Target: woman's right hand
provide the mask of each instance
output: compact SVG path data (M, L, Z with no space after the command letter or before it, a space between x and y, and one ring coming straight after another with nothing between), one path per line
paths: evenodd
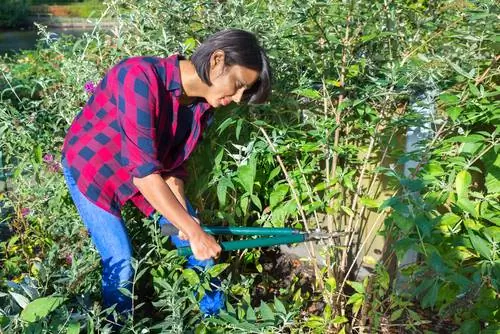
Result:
M210 235L205 232L200 228L199 230L189 236L190 247L191 247L193 254L197 260L206 260L212 258L217 258L222 250L220 245L216 241L214 237Z

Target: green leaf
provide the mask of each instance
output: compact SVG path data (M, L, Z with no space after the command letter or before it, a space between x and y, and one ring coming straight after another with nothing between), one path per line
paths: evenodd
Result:
M405 309L399 309L395 311L391 314L390 319L390 321L391 323L399 319L401 316L404 310Z
M469 213L473 216L476 217L477 215L475 208L474 202L473 202L466 198L458 198L457 205L463 210Z
M381 205L381 201L373 199L366 197L362 197L360 200L361 203L365 206L369 208L376 209Z
M343 316L338 315L332 320L333 324L340 324L348 322L348 319L347 318Z
M270 195L269 199L270 201L270 207L273 208L275 207L283 201L287 194L289 190L289 186L286 184L280 184L275 187L275 188Z
M80 332L80 328L81 326L79 322L70 322L67 328L66 334L79 334Z
M453 213L447 213L440 217L440 222L439 220L440 225L450 226L455 225L461 220L461 218Z
M346 187L351 190L354 191L354 186L352 182L352 178L356 170L353 170L343 176L343 181Z
M349 207L345 206L341 206L342 209L348 216L353 217L354 215L354 213Z
M266 184L270 182L272 180L278 175L281 170L282 169L278 166L279 167L275 167L269 174L268 178L266 182Z
M478 134L469 134L471 135L463 136L457 136L451 137L445 140L444 142L457 143L473 143L484 142L485 140L486 139L482 136Z
M287 313L286 309L282 302L275 296L274 297L274 302L275 310L279 313L286 315Z
M320 93L316 90L310 88L306 88L304 89L297 89L293 91L292 92L301 96L312 99L320 99L321 97Z
M255 312L251 306L249 306L246 311L246 320L251 322L255 322L257 320Z
M482 160L485 166L487 172L485 178L485 186L489 194L496 193L494 192L499 192L500 186L500 154L496 153L493 149L484 154Z
M221 264L217 264L211 267L207 270L207 274L208 274L212 277L216 277L220 275L230 264L228 263L219 263Z
M41 163L42 161L42 149L40 145L37 145L34 149L34 154L35 162L37 163Z
M458 96L447 93L444 93L440 95L439 98L441 101L442 102L447 105L454 105L459 103L460 102L460 98Z
M236 121L232 118L230 117L225 120L218 126L217 131L219 135L229 126L235 123Z
M324 327L325 325L324 319L318 316L314 316L309 317L307 321L305 322L304 326L312 329L316 329Z
M423 308L429 307L433 307L435 305L437 298L439 287L437 281L434 281L433 285L427 291L423 298L421 303Z
M244 119L239 119L237 123L236 130L236 134L235 132L236 138L238 141L240 136L240 135L242 127L242 126Z
M469 79L473 80L474 78L471 74L466 72L458 65L454 63L448 59L446 57L446 60L449 64L456 72L465 77Z
M456 177L455 182L455 186L458 198L468 198L468 189L472 181L471 175L468 171L462 170L464 171L460 171Z
M22 312L20 318L25 321L30 322L34 322L44 318L49 314L56 309L66 301L66 298L60 297L42 297L30 302Z
M195 270L188 268L189 269L184 269L182 273L183 277L193 286L198 284L200 283L200 279L198 275Z
M335 292L337 285L336 281L334 277L329 277L326 281L326 287L329 292Z
M347 284L351 286L356 292L360 293L364 293L365 291L363 284L359 282L351 281L347 281Z
M129 298L137 299L132 295L132 293L129 289L124 287L120 287L119 289L118 287L119 292L123 294L125 296Z
M469 91L474 95L477 97L481 97L481 95L482 95L478 89L473 83L469 82L468 84L469 88Z
M260 210L262 210L262 205L260 200L259 197L253 194L251 194L250 197L255 206Z
M25 309L29 303L29 299L22 295L18 293L13 292L9 292L9 293L14 299L19 306L23 309Z
M494 246L490 244L482 238L474 234L473 232L469 231L469 237L473 247L480 255L487 259L491 259L492 250L489 248Z
M479 333L481 328L480 325L480 324L477 320L469 319L463 322L460 327L460 333L464 334Z
M241 322L238 319L230 315L224 311L222 311L219 313L219 317L227 322L231 324L238 324Z
M457 106L451 106L453 107L449 107L445 110L449 117L454 121L456 121L462 112L463 109L461 107Z
M240 200L240 206L242 211L245 212L247 211L249 203L249 199L248 195L244 195Z
M247 165L243 165L238 168L238 179L240 183L243 187L249 194L253 194L253 189L256 173L256 163L255 159L250 159Z
M274 321L275 316L273 310L264 302L262 300L259 308L261 316L264 321Z
M227 180L228 179L224 178L217 184L217 196L221 207L224 207L226 203L227 187Z
M196 45L196 40L192 37L190 37L185 40L183 44L186 51L190 51L195 49Z
M351 295L346 304L346 305L353 304L353 312L356 313L360 308L364 301L364 295L359 293L357 293L352 295Z

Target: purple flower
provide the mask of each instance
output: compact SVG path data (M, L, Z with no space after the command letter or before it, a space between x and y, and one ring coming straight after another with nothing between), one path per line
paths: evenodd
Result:
M43 161L47 163L52 163L54 160L54 156L51 154L48 153L43 156Z
M22 217L24 217L28 216L31 212L29 208L23 208L22 207L21 212Z
M93 81L87 81L84 86L85 91L89 94L93 94L95 91L96 87Z
M71 254L67 254L65 258L65 261L67 265L71 265L73 260L73 259Z
M53 154L48 153L44 155L42 160L48 165L48 170L55 173L60 172L62 171L62 167L60 162L56 161Z
M51 163L50 163L48 168L49 170L50 171L56 173L62 172L62 167L60 163L55 161Z

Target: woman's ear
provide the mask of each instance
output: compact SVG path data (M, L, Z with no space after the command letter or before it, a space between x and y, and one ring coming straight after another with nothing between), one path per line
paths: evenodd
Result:
M212 73L217 73L217 75L221 75L223 72L225 64L224 59L225 61L225 54L223 50L217 50L211 55L210 62L210 69Z

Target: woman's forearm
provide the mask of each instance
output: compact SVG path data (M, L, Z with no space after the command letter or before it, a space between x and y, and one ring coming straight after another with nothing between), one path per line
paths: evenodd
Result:
M181 179L173 176L169 176L164 178L165 183L167 184L179 202L184 208L186 210L187 210L187 206L185 197L184 188L184 181Z
M191 239L195 235L203 231L194 219L189 214L185 208L186 204L183 196L180 202L175 192L177 192L181 196L179 188L174 192L159 174L151 174L142 178L133 178L133 182L139 190L152 206L181 231Z

